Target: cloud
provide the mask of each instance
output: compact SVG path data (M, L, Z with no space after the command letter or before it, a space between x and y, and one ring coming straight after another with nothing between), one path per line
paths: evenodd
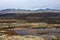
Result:
M60 6L60 0L0 0L0 8L20 8L27 9L31 9L44 8L60 8L59 4Z

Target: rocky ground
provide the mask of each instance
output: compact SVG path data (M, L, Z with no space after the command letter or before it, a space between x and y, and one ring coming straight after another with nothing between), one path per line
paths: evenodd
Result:
M14 29L9 29L9 30L0 30L0 40L60 40L60 29L58 28L59 29L51 28L51 29L27 29L27 28L18 28L16 29L15 27ZM39 35L36 35L37 34L39 33ZM23 35L21 35L21 32ZM24 34L27 34L27 35L24 35ZM16 31L18 31L18 33ZM17 33L17 34L16 34ZM18 33L19 33L19 34ZM18 35L17 35L18 34ZM35 35L34 35L35 34Z
M58 36L50 35L45 35L39 36L27 35L22 36L20 35L16 35L8 36L8 34L4 34L0 35L0 40L60 40Z

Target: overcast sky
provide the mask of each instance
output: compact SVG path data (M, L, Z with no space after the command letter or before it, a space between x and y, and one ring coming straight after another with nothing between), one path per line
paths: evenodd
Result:
M38 9L47 8L60 9L60 0L0 0L0 9L8 8L12 8L25 9Z

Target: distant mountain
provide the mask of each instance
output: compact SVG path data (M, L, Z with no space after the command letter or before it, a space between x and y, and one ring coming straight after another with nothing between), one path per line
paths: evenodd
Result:
M35 11L30 10L18 9L3 9L5 10L0 10L0 13L31 13Z
M18 9L6 9L0 10L0 13L31 13L42 12L60 12L60 10L55 9L51 9L47 8L46 9L42 9L34 10L30 10Z
M44 9L39 9L34 11L41 12L60 12L60 10L56 9L51 9L48 8Z
M60 25L60 10L54 9L43 9L33 10L29 10L17 9L4 9L6 10L1 10L0 13L0 19L14 19L25 20L27 22L33 22L34 23L35 22L40 23L41 22L54 23L59 23ZM23 14L21 13L26 13L24 14ZM2 14L5 13L7 14ZM29 14L25 14L27 13ZM17 15L17 13L18 13L18 14Z

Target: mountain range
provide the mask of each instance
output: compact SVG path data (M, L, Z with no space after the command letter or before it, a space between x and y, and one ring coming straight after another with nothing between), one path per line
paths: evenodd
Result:
M47 9L42 9L34 10L30 10L18 9L6 9L0 10L0 13L31 13L42 12L60 12L60 10L56 9L52 9L46 8Z
M52 23L56 23L60 24L60 10L54 9L43 9L33 10L29 10L17 9L3 9L5 10L0 10L0 19L4 19L2 20L7 19L12 19L25 20L27 22L39 22L37 23L42 22Z

